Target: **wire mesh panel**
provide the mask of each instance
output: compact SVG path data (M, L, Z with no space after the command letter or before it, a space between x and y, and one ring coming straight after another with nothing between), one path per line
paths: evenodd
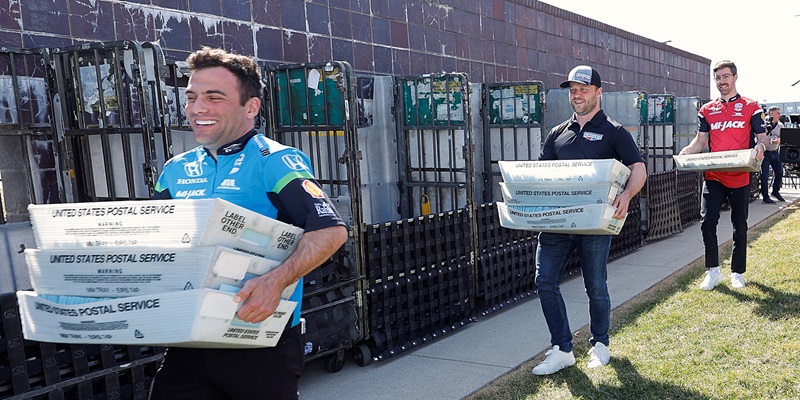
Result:
M436 74L396 78L396 98L399 103L395 107L398 123L398 149L400 201L401 217L406 218L429 214L435 214L467 207L474 199L474 175L472 165L471 125L469 99L469 86L465 74Z
M687 226L700 220L701 189L703 180L702 173L695 171L677 171L677 199L678 205L681 215L681 222L682 226Z
M680 150L675 148L676 143L674 139L676 132L676 97L673 95L651 95L648 99L648 105L647 130L648 128L646 151L648 162L648 172L653 173L672 170L675 166L672 156Z
M611 245L609 255L609 260L613 260L631 252L636 249L642 247L645 243L645 237L643 227L641 204L641 194L638 194L631 199L629 206L629 212L622 229L618 235L612 237Z
M544 93L542 89L542 83L538 81L525 82L494 83L483 85L484 162L484 179L483 202L501 201L502 197L498 183L501 179L497 161L535 160L539 157L542 137Z
M159 108L164 106L159 64L163 64L163 56L159 47L151 44L145 45L134 42L118 42L89 44L56 49L52 53L55 82L56 112L60 117L57 123L62 126L58 139L64 176L74 201L95 201L151 198L160 166L172 154L169 147L168 116ZM161 134L161 143L155 139Z
M647 240L653 240L658 239L682 232L681 215L679 208L677 193L677 170L672 170L649 175L647 182L648 188L647 194L648 198L648 221Z
M534 283L535 271L536 232L524 230L512 230L501 226L497 209L495 203L481 204L477 211L479 241L477 284L479 297L482 301L479 306L484 315L497 311L508 305L513 304L526 298L537 291Z
M313 171L319 183L334 203L351 230L350 239L333 257L307 276L304 282L303 316L307 321L307 331L303 338L306 343L306 355L308 360L332 354L329 370L339 370L344 351L368 336L368 325L363 307L363 273L360 266L361 248L362 210L360 198L360 157L357 134L358 118L355 81L349 64L342 62L323 63L279 66L269 69L266 73L268 80L266 108L269 124L266 134L279 142L299 149L310 157Z
M365 234L366 257L369 285L371 343L378 360L388 358L435 339L470 322L475 305L475 277L471 259L470 216L465 210L450 212L367 226Z

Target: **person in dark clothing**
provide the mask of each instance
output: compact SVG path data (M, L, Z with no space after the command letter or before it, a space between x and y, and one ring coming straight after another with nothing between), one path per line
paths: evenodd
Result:
M607 264L612 235L579 235L543 232L539 234L537 247L535 280L542 308L551 336L552 349L548 351L546 359L532 370L533 374L542 375L552 374L575 363L572 347L572 335L563 298L560 291L560 284L562 273L573 251L577 248L586 291L589 301L590 329L592 334L588 365L591 369L610 363L609 338L611 304L607 286ZM617 208L613 218L622 219L627 215L630 200L640 191L647 177L646 169L638 148L629 132L603 112L600 106L602 91L600 74L590 66L580 65L573 69L560 87L569 89L569 99L574 112L572 117L550 131L543 145L540 160L576 159L617 159L632 170L624 190L618 194L612 205Z

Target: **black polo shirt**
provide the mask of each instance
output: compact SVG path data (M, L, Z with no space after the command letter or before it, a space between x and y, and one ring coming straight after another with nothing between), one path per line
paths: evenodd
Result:
M539 160L600 159L615 159L627 166L644 161L632 136L624 127L609 117L601 110L581 129L574 115L568 120L553 128L545 139Z

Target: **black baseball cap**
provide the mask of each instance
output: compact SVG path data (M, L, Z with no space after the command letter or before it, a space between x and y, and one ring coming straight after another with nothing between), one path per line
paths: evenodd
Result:
M571 82L581 83L587 85L593 85L597 87L601 87L601 79L599 73L591 67L586 65L580 65L573 68L570 72L566 80L560 84L560 88L568 88Z

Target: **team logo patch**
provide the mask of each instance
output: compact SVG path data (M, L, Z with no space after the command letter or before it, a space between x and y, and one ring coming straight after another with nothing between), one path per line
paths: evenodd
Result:
M242 145L239 143L235 143L221 149L221 153L226 154L232 153L237 151L240 150Z
M304 180L302 185L304 190L308 193L314 198L320 198L318 199L324 198L324 194L322 190L313 181L309 180Z
M603 134L590 132L584 132L583 134L583 138L589 141L599 141L603 139Z
M301 156L296 154L287 154L282 157L282 161L284 162L287 167L293 170L307 170L309 169L305 164Z
M187 176L192 177L199 177L203 175L203 171L202 164L198 161L194 161L184 164L184 170Z
M241 154L234 162L234 166L229 173L230 174L234 174L240 170L240 166L242 165L245 155Z
M323 203L321 204L315 204L315 206L317 213L319 217L331 216L335 216L336 215L334 210L332 206L328 203Z
M736 103L734 106L735 111L740 112L743 110L743 104L741 103Z

